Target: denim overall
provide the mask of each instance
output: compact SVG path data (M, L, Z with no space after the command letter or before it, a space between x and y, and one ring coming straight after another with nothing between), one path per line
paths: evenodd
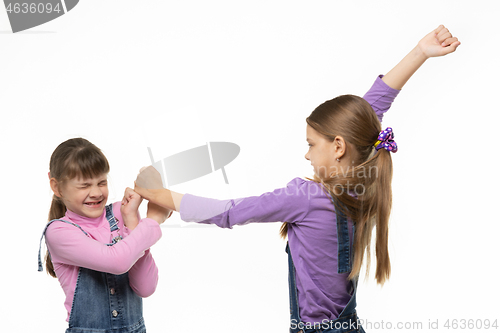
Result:
M69 327L65 333L141 333L146 332L142 311L142 299L131 288L129 284L128 272L120 275L111 274L80 267L69 320ZM38 259L39 271L43 271L41 259L41 242L48 226L55 221L62 221L78 227L84 234L89 236L79 225L65 220L57 219L49 221L43 232L40 244ZM118 221L114 216L112 210L112 203L106 207L106 217L109 223L111 231L118 230ZM107 246L111 246L121 240L121 236L117 236Z
M288 254L289 274L289 285L291 324L290 329L290 333L348 333L346 332L366 333L358 322L356 311L356 293L358 278L350 282L352 295L348 303L337 319L327 322L317 323L313 328L302 323L299 312L299 306L297 293L295 267L292 258L288 242L285 249ZM344 213L336 209L337 221L338 247L338 273L346 273L351 271L351 264L353 252L350 247L349 236L348 223ZM353 228L353 236L354 234L354 226Z

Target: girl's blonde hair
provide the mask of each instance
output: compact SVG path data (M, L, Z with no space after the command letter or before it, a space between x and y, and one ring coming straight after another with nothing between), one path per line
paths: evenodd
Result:
M377 264L375 277L378 283L382 285L389 278L391 270L388 248L388 225L392 202L392 161L390 152L385 149L380 149L376 152L374 145L381 130L381 124L374 111L366 100L360 97L352 95L342 95L319 105L306 120L307 124L331 142L337 135L344 139L353 161L351 169L335 172L332 177L323 180L315 175L313 179L307 178L321 184L323 189L329 192L336 210L341 210L355 223L354 248L354 259L349 279L353 279L359 275L365 252L367 253L367 276L370 268L370 249L372 230L376 226L376 254ZM280 234L284 239L287 234L288 226L286 222L281 227Z
M82 138L74 138L61 143L54 151L50 160L50 177L56 179L59 186L63 185L65 181L75 178L94 178L110 172L109 164L106 158L99 148L87 140ZM66 212L66 207L61 199L54 194L48 216L48 221L63 217ZM46 270L51 276L56 277L56 276L49 252L47 251L45 259L46 261Z

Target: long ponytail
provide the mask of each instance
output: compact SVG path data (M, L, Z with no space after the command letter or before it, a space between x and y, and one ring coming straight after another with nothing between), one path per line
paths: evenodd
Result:
M355 222L356 230L354 242L354 260L352 270L349 276L351 279L358 275L362 267L365 250L367 257L367 267L366 274L369 274L371 258L371 239L373 227L376 229L376 234L375 251L377 263L375 277L378 283L382 285L390 276L391 268L388 250L388 229L390 213L392 206L392 190L391 186L392 178L392 160L389 152L384 149L380 149L371 159L362 164L360 169L372 169L376 170L375 174L368 175L364 184L366 186L364 195L359 195L356 203L356 200L347 213ZM356 216L352 216L349 211L355 212ZM338 198L342 201L343 198Z
M54 194L52 200L50 210L49 209L48 221L55 219L60 218L64 216L66 212L66 207L61 199ZM57 277L55 273L53 263L52 263L50 254L47 250L45 257L45 264L47 273L51 276L55 278Z
M375 277L378 283L382 284L390 277L391 269L388 247L389 219L392 206L392 176L393 174L391 153L385 149L380 149L377 154L378 155L376 165L379 172L374 188L374 195L377 199L376 208L376 251L377 265ZM361 247L357 249L361 252Z

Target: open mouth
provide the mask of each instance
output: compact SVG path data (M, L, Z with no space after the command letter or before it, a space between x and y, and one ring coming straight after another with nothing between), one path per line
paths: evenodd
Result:
M84 203L87 207L94 208L99 207L103 200L99 201L91 202Z

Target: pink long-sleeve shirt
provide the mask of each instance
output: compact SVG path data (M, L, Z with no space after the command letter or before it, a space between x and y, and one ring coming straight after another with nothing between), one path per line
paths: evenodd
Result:
M69 320L78 274L79 266L94 270L118 275L129 271L129 282L132 289L141 297L148 297L155 291L158 279L158 269L150 252L149 248L161 238L161 230L157 222L148 218L141 219L137 227L132 232L124 225L120 210L121 203L116 201L113 205L113 212L118 221L119 230L111 232L106 216L105 210L99 218L90 218L81 216L68 210L62 219L78 224L89 236L85 235L80 229L70 224L60 221L56 221L49 225L45 234L46 242L58 280L66 296L64 304L68 314L66 321ZM122 240L112 246L105 245L120 233Z

